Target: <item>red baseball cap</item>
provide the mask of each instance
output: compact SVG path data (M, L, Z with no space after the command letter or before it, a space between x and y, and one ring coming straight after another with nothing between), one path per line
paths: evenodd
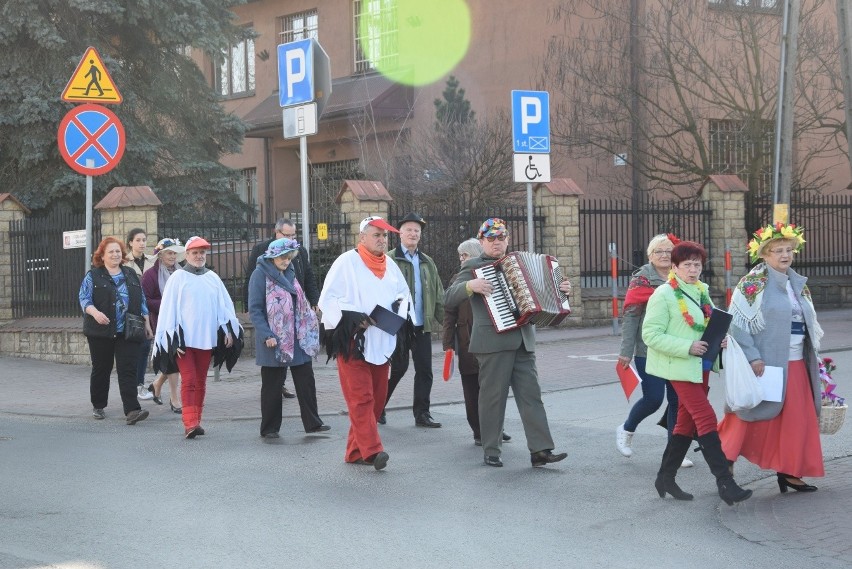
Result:
M399 230L389 224L382 218L378 216L370 216L361 221L359 231L364 232L368 225L369 225L392 232L399 233Z
M196 236L191 236L187 241L185 245L185 250L188 251L191 249L199 248L210 249L211 247L210 243L202 237Z

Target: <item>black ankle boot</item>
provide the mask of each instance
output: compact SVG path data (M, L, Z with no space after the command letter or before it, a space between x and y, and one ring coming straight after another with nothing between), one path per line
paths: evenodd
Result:
M675 481L675 477L682 462L691 445L692 438L681 435L673 435L669 441L665 449L661 465L654 485L662 499L667 493L677 500L692 500L694 496L681 490Z
M721 443L717 432L713 431L697 438L706 461L717 481L717 485L720 498L729 505L746 500L752 495L752 490L747 490L738 486L731 473L729 463L722 450Z

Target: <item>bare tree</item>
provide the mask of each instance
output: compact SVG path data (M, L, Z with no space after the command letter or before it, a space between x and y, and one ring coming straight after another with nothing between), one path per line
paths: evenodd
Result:
M553 113L552 143L566 147L572 157L600 158L624 154L628 169L600 171L599 179L616 195L629 194L638 180L640 192L661 192L686 198L694 196L700 183L711 173L735 173L742 177L753 192L766 191L772 159L777 92L780 10L738 6L717 0L567 0L548 15L553 23L563 22L566 33L552 38L541 68L541 80L551 91L563 93ZM814 158L840 156L839 138L842 133L842 92L839 88L838 45L832 10L825 0L805 0L801 16L795 112L796 155L793 190L820 190L828 184L825 167L814 168Z

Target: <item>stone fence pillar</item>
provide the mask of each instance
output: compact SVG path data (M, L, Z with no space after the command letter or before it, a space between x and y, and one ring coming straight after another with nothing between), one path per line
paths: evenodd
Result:
M0 193L0 322L11 321L13 317L12 310L12 291L13 287L12 278L10 229L12 222L21 220L30 215L30 210L9 193Z
M711 237L710 248L713 253L713 258L708 260L712 267L714 274L709 283L711 293L717 305L723 306L726 288L725 277L725 248L730 248L732 259L731 287L733 288L746 271L746 251L749 233L745 227L745 199L748 189L741 179L735 175L710 175L701 187L701 199L707 203L712 213L710 232Z
M389 209L389 203L393 200L388 191L381 182L364 180L344 180L336 200L349 223L352 237L350 244L353 248L357 245L361 221L368 216L379 216L387 220Z
M162 204L149 186L126 186L113 188L93 209L100 210L101 218L101 233L103 237L114 236L124 241L130 230L138 227L144 229L148 237L148 250L151 251L160 238L157 233L158 229L158 209Z
M563 274L572 280L573 290L570 300L572 313L563 325L574 326L583 326L583 293L580 283L580 233L579 200L584 193L571 178L555 178L551 182L538 184L534 189L534 206L541 209L544 215L543 232L544 247L536 245L536 252L549 254L558 258Z

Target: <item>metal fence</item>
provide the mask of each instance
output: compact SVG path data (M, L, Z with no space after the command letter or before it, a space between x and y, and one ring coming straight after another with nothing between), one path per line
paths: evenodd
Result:
M68 316L82 316L79 304L78 297L81 282L89 263L85 258L85 248L64 248L63 232L85 229L85 214L67 214L33 217L11 222L10 228L11 277L12 291L12 310L14 318ZM96 211L93 221L93 248L101 241L99 216Z
M246 281L246 273L253 260L248 259L252 249L256 245L271 238L274 234L274 223L258 223L239 220L206 218L199 221L185 221L160 217L158 232L160 236L177 238L184 242L193 235L203 236L212 246L207 258L207 265L218 274L223 281L238 311L245 310L244 304ZM322 241L318 239L315 225L311 227L309 251L311 264L320 288L331 263L338 255L352 246L353 240L344 216L340 223L328 223L328 238ZM289 217L297 224L298 238L301 242L300 214L293 214Z
M794 266L796 270L808 276L839 276L852 275L852 196L823 196L815 195L807 196L795 195L791 198L789 218L791 222L803 227L805 231L806 244L802 252L796 255ZM746 199L746 226L750 238L752 232L772 221L773 202L771 196L756 196L748 195Z
M707 204L702 202L660 201L647 199L635 204L630 199L587 199L580 202L581 276L581 285L585 288L604 288L611 287L610 244L614 244L618 255L617 274L617 286L627 286L631 275L638 267L647 262L646 247L652 236L663 233L672 233L681 239L699 242L707 248L708 263L704 270L702 279L706 280L713 275L714 266L722 270L724 261L721 257L715 259L710 248L710 221L712 213Z
M406 203L402 201L394 201L389 208L388 221L394 226L409 213L415 212L422 216L428 224L422 234L419 247L435 261L442 281L446 286L458 271L460 265L457 250L460 243L476 235L479 228L483 221L491 217L498 217L506 221L510 234L510 250L528 250L527 227L527 210L525 206L500 206L487 210L477 210L463 209L455 204L447 203L427 205ZM537 251L544 250L543 233L544 217L537 211L534 217L534 240ZM393 248L399 246L399 238L393 233L388 248Z

